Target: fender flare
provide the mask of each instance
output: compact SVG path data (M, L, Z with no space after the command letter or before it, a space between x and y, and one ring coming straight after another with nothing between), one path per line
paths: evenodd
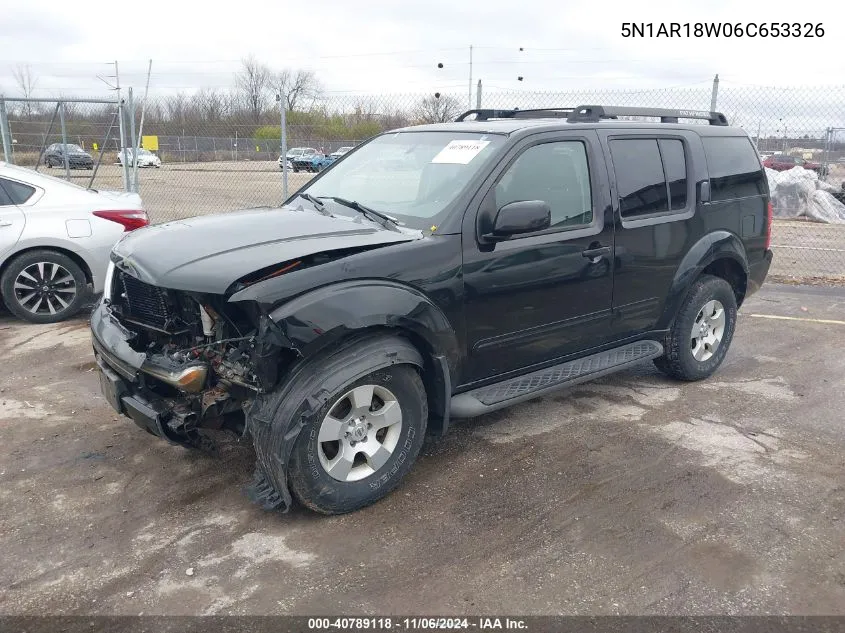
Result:
M449 420L449 404L452 386L460 370L461 355L455 329L441 309L424 294L415 288L393 281L377 279L362 279L341 282L315 289L269 310L269 316L277 324L298 354L306 358L317 354L331 344L368 329L388 329L406 333L417 346L421 341L426 349L419 349L424 360L423 373L432 419L431 430L439 434L445 433Z
M742 242L738 236L728 231L720 230L711 233L703 237L689 249L679 265L670 287L664 309L658 324L658 329L666 329L671 326L678 308L685 297L692 284L710 264L720 259L729 259L737 262L747 277L749 269L745 248Z

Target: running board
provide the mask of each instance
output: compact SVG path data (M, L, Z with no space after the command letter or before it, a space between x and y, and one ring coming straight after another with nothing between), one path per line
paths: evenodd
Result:
M663 355L663 346L656 341L646 340L627 344L619 347L540 370L453 396L451 400L450 411L452 417L459 418L472 417L540 396L554 390L588 381L629 367Z

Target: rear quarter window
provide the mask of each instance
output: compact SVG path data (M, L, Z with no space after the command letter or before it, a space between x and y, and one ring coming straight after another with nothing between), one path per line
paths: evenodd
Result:
M7 204L13 204L18 205L23 204L32 197L36 189L25 184L3 178L0 178L0 205Z
M703 137L702 141L709 171L711 191L711 201L720 201L761 195L765 194L765 177L755 149L749 137Z

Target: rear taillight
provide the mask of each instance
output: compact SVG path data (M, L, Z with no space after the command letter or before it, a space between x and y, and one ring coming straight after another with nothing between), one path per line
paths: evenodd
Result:
M98 217L111 221L116 222L124 226L124 231L126 232L146 226L150 223L146 211L140 210L104 210L102 211L94 211L93 214Z
M771 201L768 201L767 205L766 230L765 246L765 250L769 250L771 246L771 238L773 219L773 206Z

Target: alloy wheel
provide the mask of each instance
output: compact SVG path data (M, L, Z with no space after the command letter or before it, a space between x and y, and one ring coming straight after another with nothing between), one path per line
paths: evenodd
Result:
M389 459L397 445L402 429L402 414L400 405L394 394L383 386L370 384L357 386L341 396L330 409L319 428L318 441L318 453L321 465L332 478L345 482L358 481L379 471Z
M31 264L22 270L15 279L13 288L15 300L24 309L34 314L47 315L54 315L67 309L75 299L78 290L76 282L73 276L66 268L54 262L45 261Z
M711 300L705 304L699 312L693 324L691 335L691 349L694 359L701 362L709 360L716 352L720 345L725 331L725 308L719 300Z

